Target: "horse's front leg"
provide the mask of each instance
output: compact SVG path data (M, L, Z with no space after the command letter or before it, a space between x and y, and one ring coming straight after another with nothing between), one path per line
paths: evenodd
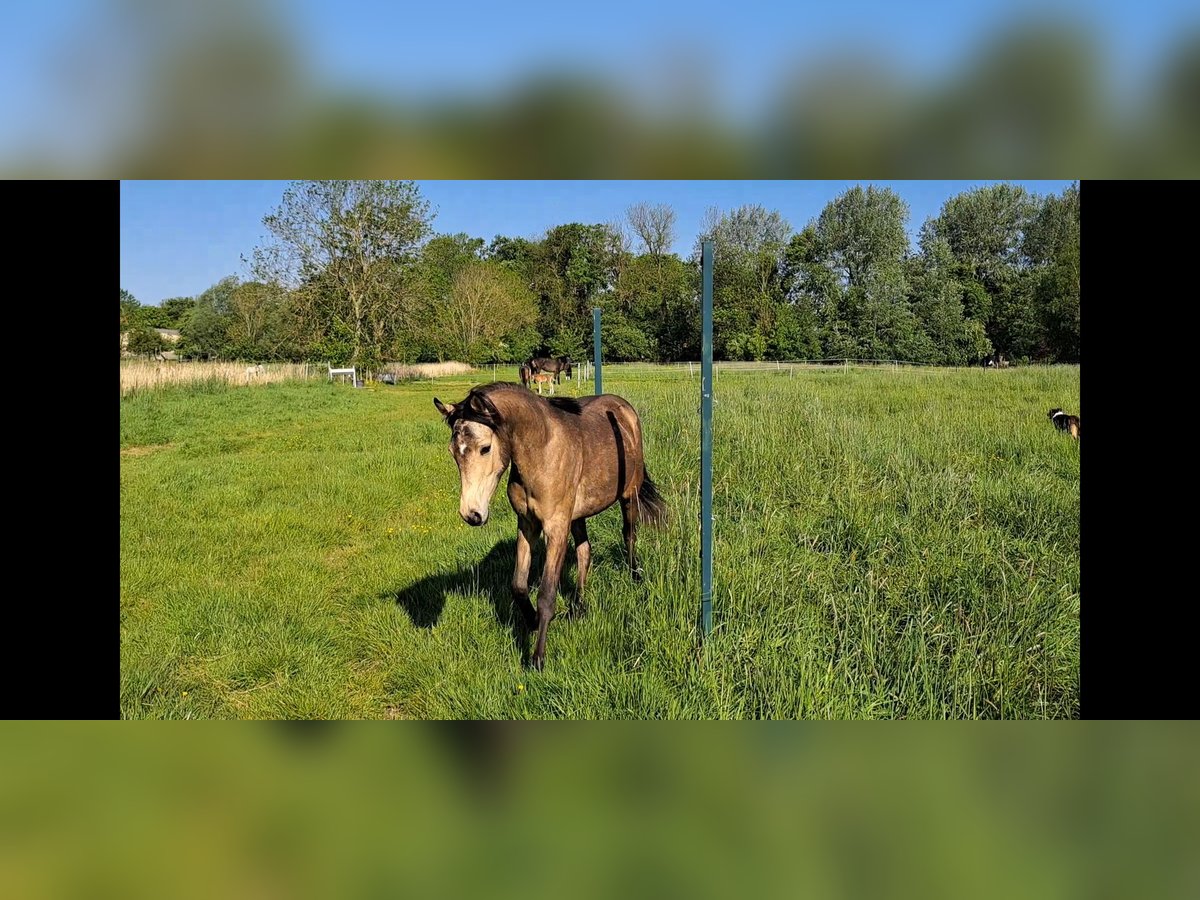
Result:
M511 586L514 608L523 618L530 631L537 626L537 614L530 601L528 583L532 552L532 544L537 538L541 528L534 520L524 517L519 517L519 527L516 544L516 561Z
M545 525L546 547L546 559L538 591L537 605L538 621L538 636L531 662L534 669L541 670L544 665L546 640L548 626L555 614L556 602L561 572L565 556L569 526L566 521L557 520Z

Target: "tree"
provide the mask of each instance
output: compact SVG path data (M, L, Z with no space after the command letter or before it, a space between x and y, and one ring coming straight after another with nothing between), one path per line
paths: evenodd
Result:
M232 297L241 282L237 275L229 275L222 278L199 295L195 300L193 305L208 305L218 314L224 316L230 314Z
M140 307L135 318L138 324L143 327L154 328L166 328L171 327L170 319L166 312L159 306L148 305Z
M121 318L120 323L121 331L125 331L136 325L136 315L141 306L139 301L128 291L122 288L120 291L120 296Z
M843 286L850 287L865 287L870 278L890 283L903 274L900 270L909 245L905 228L909 214L908 205L892 189L856 186L840 195L825 206L817 221L816 233L825 252L826 260Z
M688 354L693 329L698 343L699 325L697 318L696 291L699 279L699 271L672 253L656 258L646 254L632 258L624 268L615 290L618 310L623 311L628 326L641 332L645 346L655 348L655 357L662 360L694 357L696 353ZM611 310L606 305L605 316Z
M185 315L195 304L195 299L190 297L175 297L164 300L161 304L161 308L169 324L162 327L178 328Z
M910 283L913 309L933 344L933 354L928 361L939 364L971 365L993 352L981 321L967 316L964 304L965 291L962 283L955 275L955 260L944 238L934 237L926 242L922 253L910 260ZM972 282L973 289L982 291L977 282Z
M825 355L930 362L936 350L910 305L905 267L908 243L905 225L909 214L907 205L893 190L857 186L842 193L827 204L813 224L794 245L791 261L798 289L812 299L824 324L822 328Z
M231 355L229 329L232 319L232 299L239 286L239 279L235 276L227 276L200 294L191 308L182 318L179 324L180 340L176 346L176 352L184 356L206 359Z
M630 206L627 210L627 219L634 232L641 241L647 254L656 259L666 256L674 239L674 232L677 214L669 204L650 205L644 201Z
M166 343L160 334L150 327L143 326L132 329L129 333L127 347L128 351L136 355L151 356L166 349Z
M408 292L419 245L430 232L431 210L413 182L372 180L292 182L277 209L262 220L274 238L272 245L255 249L253 269L259 280L272 281L291 288L322 291L305 308L322 317L323 332L340 330L348 335L353 363L361 365L379 361L395 338L400 322L398 296Z
M284 292L278 285L253 281L240 284L230 295L227 334L233 355L245 358L266 359L277 358L286 341L282 325L282 308L284 301Z
M476 260L467 264L458 272L444 305L438 311L436 326L444 335L443 342L455 358L474 363L499 360L507 356L507 336L517 335L536 321L536 307L531 293L515 274L496 263Z
M712 240L714 244L713 300L714 352L718 358L761 358L765 356L769 336L774 333L776 312L784 296L780 278L783 253L792 229L777 211L770 211L759 205L746 205L724 214L712 207L707 211L702 231L696 242L693 259L699 261L704 240Z
M1035 314L1039 319L1046 342L1045 353L1055 360L1078 362L1080 357L1080 211L1078 182L1064 190L1061 197L1052 195L1044 199L1029 224L1023 238L1023 252L1033 269L1032 300Z
M831 336L838 330L841 288L833 271L825 262L823 249L814 224L810 224L790 239L783 256L781 278L788 315L782 316L774 341L776 358L785 359L819 358L824 355L846 356L854 353L832 353L827 345L831 340L822 341L821 333Z
M1038 344L1028 288L1019 284L1026 263L1022 236L1036 207L1036 201L1022 186L1003 183L961 193L947 200L938 216L926 222L921 231L922 251L935 240L944 241L955 264L954 276L965 286L965 314L984 323L989 337L999 351L1009 355L1023 355Z
M448 307L457 277L469 265L480 260L483 249L483 240L461 233L453 235L439 235L428 240L423 247L412 280L412 290L406 292L397 302L402 331L398 337L399 349L398 357L424 361L442 361L448 358L461 358L461 348L450 332L428 326Z

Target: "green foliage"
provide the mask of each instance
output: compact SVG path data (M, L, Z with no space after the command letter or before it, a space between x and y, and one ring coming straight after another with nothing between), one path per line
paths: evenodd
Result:
M587 341L576 331L561 331L546 341L546 348L549 355L556 358L565 357L575 360L580 360L591 357L591 341ZM604 324L602 320L602 342L604 339ZM591 328L587 336L591 338Z
M335 367L348 367L351 363L354 354L353 335L348 325L344 323L335 323L328 332L312 344L312 354L317 360L324 361Z
M504 337L502 352L497 359L502 362L511 362L520 363L532 357L542 342L542 337L535 327L531 325L515 329Z
M151 327L143 327L133 328L129 333L127 348L129 352L138 355L150 356L165 350L168 343Z
M125 331L138 324L134 318L138 309L140 308L140 303L130 292L122 288L120 291L120 325L121 331Z
M196 298L171 298L158 307L143 307L126 290L121 292L121 327L178 327L184 336L177 350L197 358L313 359L372 364L382 361L518 361L538 352L580 359L591 357L592 307L604 307L604 353L609 360L678 360L699 358L699 241L710 237L716 244L714 279L714 349L717 359L870 358L965 366L992 352L1039 361L1078 361L1080 350L1079 189L1075 184L1060 195L1038 198L1009 183L980 188L950 198L921 228L917 248L908 246L908 207L892 189L856 186L835 197L798 233L775 211L753 204L729 211L709 210L691 260L667 252L675 222L671 208L641 204L629 210L642 253L613 224L572 222L552 227L537 240L497 235L488 243L464 233L430 236L432 214L413 183L403 182L295 182L265 221L275 241L255 251L252 282L226 277Z
M329 336L334 326L348 326L354 363L363 366L375 364L394 349L402 331L414 329L426 311L418 275L419 248L431 231L432 210L413 182L385 180L294 181L286 190L279 207L262 219L273 241L254 250L253 271L259 280L297 289L306 341L317 344Z
M190 297L177 297L167 299L162 302L161 307L169 324L160 327L178 328L183 319L195 304L195 299Z
M1080 268L1079 245L1080 223L1079 189L1077 182L1065 191L1061 197L1050 196L1045 198L1026 231L1023 244L1024 252L1035 268L1032 296L1034 313L1039 320L1048 355L1060 360L1078 362L1080 357Z
M739 360L761 360L765 358L767 347L766 340L756 331L749 332L739 332L732 335L725 341L725 358Z
M601 317L601 337L604 360L616 362L623 361L653 359L656 354L653 339L626 318L624 314L617 310L605 310ZM585 358L582 348L578 355L571 358L578 359Z
M180 324L180 340L177 346L177 352L189 358L206 359L222 358L230 355L229 327L232 316L220 312L218 307L228 308L228 301L223 292L210 288L199 297L196 303L184 316Z

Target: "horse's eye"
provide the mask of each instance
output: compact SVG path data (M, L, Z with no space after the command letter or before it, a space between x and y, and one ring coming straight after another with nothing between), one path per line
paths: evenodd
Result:
M481 455L485 455L491 452L491 445L483 447L480 451Z

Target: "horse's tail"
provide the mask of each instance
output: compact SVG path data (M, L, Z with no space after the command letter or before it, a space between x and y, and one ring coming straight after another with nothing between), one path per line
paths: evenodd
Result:
M635 505L638 520L654 526L662 526L665 522L668 510L665 501L659 493L655 484L644 467L643 472L643 481L638 491Z

